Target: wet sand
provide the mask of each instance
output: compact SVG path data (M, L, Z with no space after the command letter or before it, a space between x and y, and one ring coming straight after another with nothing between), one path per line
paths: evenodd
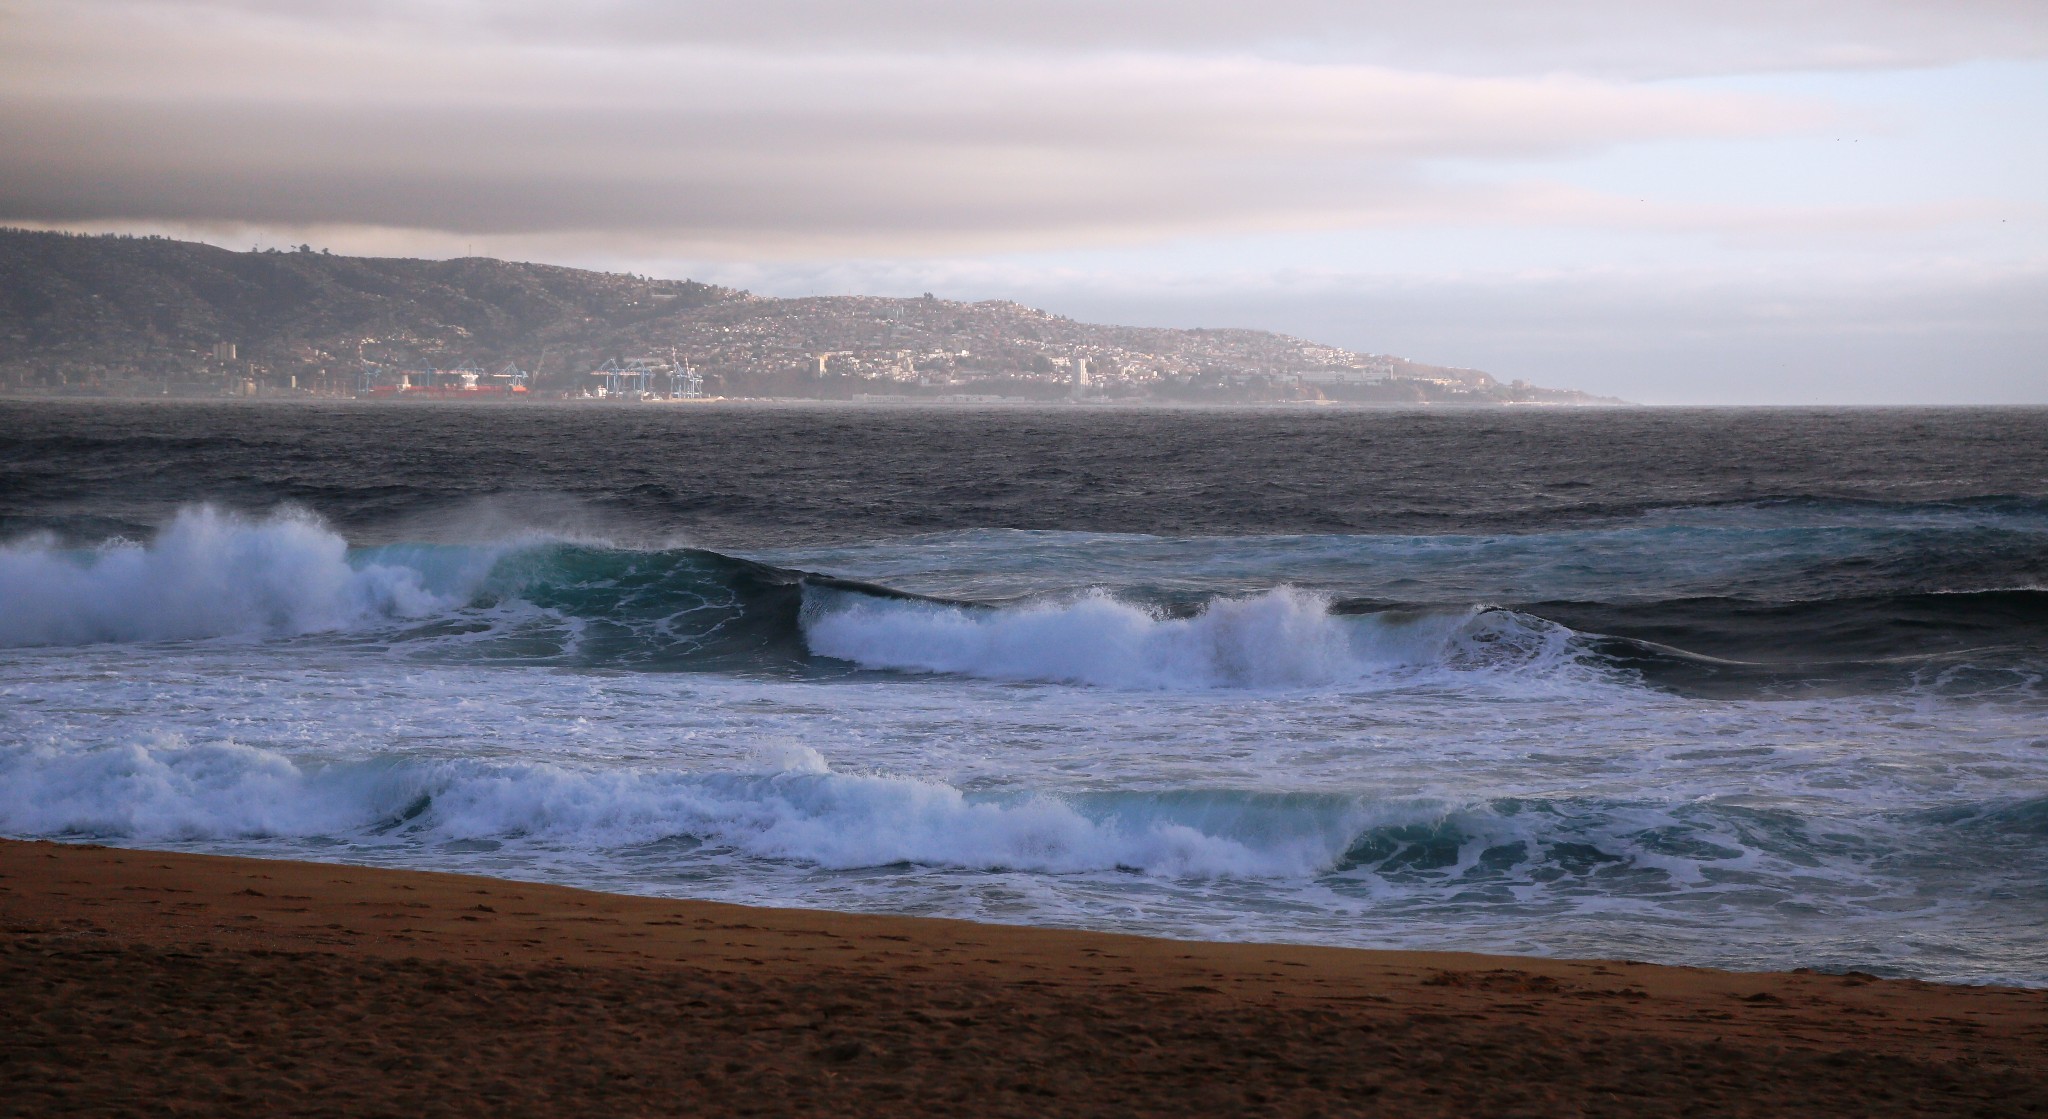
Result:
M0 840L0 1115L614 1116L721 1115L2048 1116L2048 991L1954 986L1806 973L1744 974L1628 963L1169 941L1123 936L627 897L459 876Z

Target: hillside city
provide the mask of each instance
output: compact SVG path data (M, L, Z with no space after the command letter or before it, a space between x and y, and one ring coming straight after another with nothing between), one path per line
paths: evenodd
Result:
M169 239L0 231L0 391L11 395L144 398L401 396L422 386L516 386L525 399L813 399L975 402L1075 400L1093 402L1603 403L1600 398L1382 354L1359 353L1262 330L1127 327L1084 323L1012 302L854 296L771 298L705 284L476 258L436 261L351 258L300 247L242 253Z

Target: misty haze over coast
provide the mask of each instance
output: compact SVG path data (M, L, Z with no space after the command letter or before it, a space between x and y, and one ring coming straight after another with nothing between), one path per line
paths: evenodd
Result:
M566 14L543 4L362 6L183 0L19 4L0 32L0 124L12 137L0 186L0 222L36 227L174 234L241 248L307 243L345 253L536 260L728 285L774 296L844 294L1014 300L1085 322L1271 329L1331 345L1652 403L2044 403L2048 20L2036 5L1991 0L1936 5L1878 0L1671 6L1600 0L1465 5L1444 13L1391 4L1101 4L1031 0L968 7L910 2L838 10L802 4L612 2Z

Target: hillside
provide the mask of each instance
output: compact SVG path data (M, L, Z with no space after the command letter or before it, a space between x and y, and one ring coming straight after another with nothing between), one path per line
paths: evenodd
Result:
M1086 362L1089 396L1113 399L1595 402L1583 393L1500 383L1487 374L1347 351L1264 331L1135 328L1081 323L1010 302L855 296L773 299L709 285L480 258L437 261L345 257L311 250L240 252L162 238L0 231L0 391L75 395L348 394L363 360L407 367L516 364L531 372L538 396L580 393L593 382L587 373L608 359L675 353L705 375L707 391L723 395L820 397L976 395L1051 398L1072 394L1076 358Z

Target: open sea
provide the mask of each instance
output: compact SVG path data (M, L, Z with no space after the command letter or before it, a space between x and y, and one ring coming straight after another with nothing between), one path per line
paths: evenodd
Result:
M1651 410L1165 411L691 406L123 404L0 402L0 835L458 871L646 894L1220 939L1487 951L2048 985L2048 410Z

